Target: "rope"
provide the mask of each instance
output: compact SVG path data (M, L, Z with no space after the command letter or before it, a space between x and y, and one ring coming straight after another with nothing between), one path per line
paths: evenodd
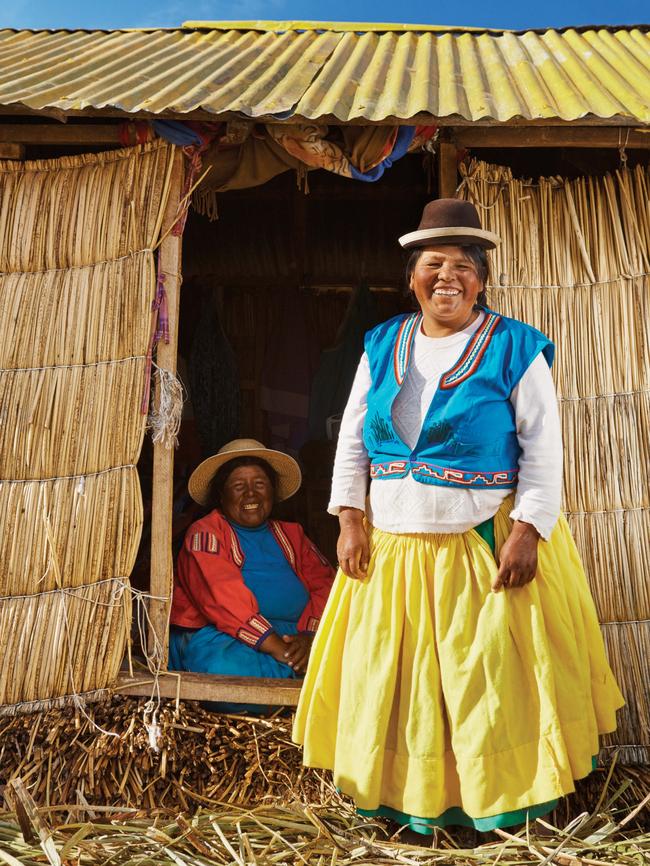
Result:
M612 278L581 283L568 284L564 285L558 284L547 284L543 285L525 284L509 284L505 285L497 284L488 284L486 287L488 291L493 290L528 289L564 289L591 288L602 285L607 285L625 280L633 280L650 276L650 272L641 272L630 274L623 274Z
M579 515L598 515L605 514L624 513L650 510L650 506L641 506L637 507L592 511L568 511L564 514L568 516Z
M51 699L19 702L15 704L0 706L0 717L12 717L21 714L31 714L37 712L45 712L52 709L62 708L74 702L74 696L70 694ZM77 696L85 702L96 701L107 699L110 695L110 689L95 689L81 694Z
M119 471L126 469L136 469L136 464L125 464L118 466L109 468L88 473L64 476L54 476L43 479L42 478L28 479L0 479L0 487L5 484L24 484L35 483L42 484L57 481L80 479L80 485L82 480L85 486L85 479L102 475L107 473Z
M650 393L650 388L644 388L635 390L607 393L599 395L588 395L577 397L559 397L560 402L578 402L586 400L595 400L626 396L632 396Z
M145 254L153 254L154 249L150 247L144 247L140 249L132 251L122 256L101 260L87 264L81 265L71 265L67 267L55 268L49 268L32 271L16 271L4 272L0 271L0 278L14 276L24 275L29 277L40 274L44 274L75 271L92 269L102 265L113 264L117 262Z
M37 372L53 370L59 370L108 366L127 363L133 361L139 361L147 359L145 355L137 355L119 359L115 359L93 362L71 364L53 365L49 365L37 367L9 368L0 368L0 374L7 373L14 373Z
M600 626L623 625L642 624L640 625L650 624L650 619L643 619L641 620L636 620L614 621L606 621L600 622Z

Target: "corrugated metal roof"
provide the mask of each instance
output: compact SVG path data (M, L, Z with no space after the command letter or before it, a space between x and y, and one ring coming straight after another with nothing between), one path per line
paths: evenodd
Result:
M599 119L611 122L650 122L650 34L648 26L515 32L450 28L425 31L413 25L329 25L319 22L250 22L246 30L243 22L217 23L175 29L104 31L0 31L0 105L88 112L109 108L129 113L188 114L198 110L215 115L233 111L248 117L335 118L343 122L397 118L404 121L422 113L441 118L481 121ZM347 29L366 26L366 32Z

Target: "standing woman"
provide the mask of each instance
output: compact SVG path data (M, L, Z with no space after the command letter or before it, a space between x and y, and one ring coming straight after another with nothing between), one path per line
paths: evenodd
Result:
M364 815L383 815L424 834L437 826L464 825L484 832L544 815L591 770L600 734L616 729L615 712L624 702L608 665L593 601L565 518L560 513L563 445L551 372L553 344L534 328L486 308L487 250L495 247L500 238L482 228L473 204L446 198L426 205L419 228L399 239L402 246L414 250L407 266L407 283L420 309L385 322L369 332L341 427L335 463L330 511L340 517L339 572L315 641L295 721L294 739L303 745L305 765L333 769L335 782Z

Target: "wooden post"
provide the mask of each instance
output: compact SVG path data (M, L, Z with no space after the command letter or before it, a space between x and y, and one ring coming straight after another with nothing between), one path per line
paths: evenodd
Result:
M163 668L167 666L169 617L173 579L172 536L173 480L174 449L165 447L161 442L153 446L152 507L150 592L152 596L149 611L151 623L148 638L148 652L154 653L157 644L161 649L158 661ZM160 368L176 373L181 275L182 238L169 233L161 243L159 255L159 267L165 278L169 324L169 343L158 342L156 363ZM174 154L169 195L162 227L162 235L166 233L176 219L184 180L184 158L181 149L177 148ZM157 389L153 400L159 401Z
M447 141L440 141L438 145L438 194L440 198L454 198L458 182L457 157L457 150L455 144Z

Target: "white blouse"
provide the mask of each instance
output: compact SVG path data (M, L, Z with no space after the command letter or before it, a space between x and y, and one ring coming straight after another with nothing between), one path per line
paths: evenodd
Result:
M363 510L373 526L394 533L462 533L492 517L510 491L506 489L469 489L429 485L416 481L410 474L402 478L371 480L368 498L369 459L362 437L371 380L368 358L363 353L341 423L335 460L329 513L337 515L343 505ZM517 438L522 451L519 461L519 475L514 507L510 518L532 523L544 539L548 539L559 514L562 482L562 439L555 389L547 362L540 352L511 393L510 399L515 411ZM453 366L484 319L483 313L462 332L441 338L427 337L420 328L414 340L412 357L403 385L393 404L392 419L397 434L411 449L415 447L427 412L438 386L441 375Z

